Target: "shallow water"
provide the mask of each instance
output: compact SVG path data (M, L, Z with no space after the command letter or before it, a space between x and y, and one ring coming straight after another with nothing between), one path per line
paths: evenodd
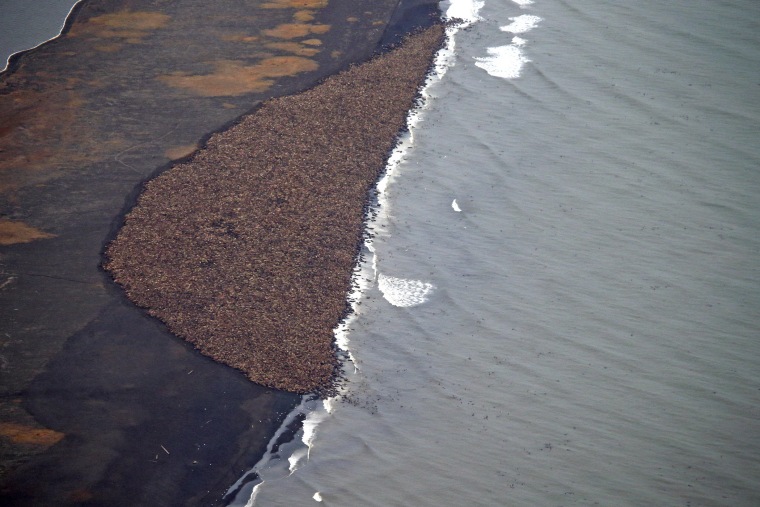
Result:
M391 179L375 230L376 274L368 263L363 274L373 279L351 326L349 348L359 370L347 384L348 401L311 411L309 456L296 441L263 470L254 505L427 505L757 505L760 501L759 369L760 365L760 147L756 141L760 117L760 8L752 1L714 2L498 2L486 0L477 22L456 34L455 65L429 91L432 97L413 136L413 145ZM409 305L383 288L389 278L429 284L432 289Z
M49 0L41 1L0 0L0 62L3 66L0 70L5 68L9 57L15 53L30 49L56 36L60 33L67 15L79 0Z

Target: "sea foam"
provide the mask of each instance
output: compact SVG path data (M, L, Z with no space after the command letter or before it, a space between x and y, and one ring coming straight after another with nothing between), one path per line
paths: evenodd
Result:
M394 306L403 307L410 307L419 305L427 301L428 297L435 287L430 283L418 280L413 280L387 276L381 273L378 276L378 286L385 299Z
M468 24L473 23L481 19L479 12L481 8L485 5L485 1L469 0L455 0L450 3L450 5L446 11L446 17L449 19L458 19L463 21Z
M475 65L484 70L491 76L507 79L513 79L519 77L525 64L532 61L525 56L524 49L527 41L515 35L509 45L491 47L487 48L487 56L481 57L473 57L476 61ZM536 27L542 18L528 14L509 18L511 23L500 27L500 31L516 34L524 34ZM529 3L521 3L521 6L527 6Z
M523 65L530 61L524 54L520 45L511 44L505 46L491 47L487 48L488 56L482 57L475 57L476 62L475 65L483 69L491 76L507 79L513 79L520 76Z
M505 26L500 27L501 31L509 32L514 34L525 33L536 27L538 23L543 19L534 15L523 15L510 18L511 23Z

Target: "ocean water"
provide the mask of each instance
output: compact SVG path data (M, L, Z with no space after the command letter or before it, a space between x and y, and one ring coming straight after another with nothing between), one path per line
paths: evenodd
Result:
M59 35L63 27L64 22L72 8L77 4L80 0L53 0L35 1L13 0L0 0L0 62L3 66L0 71L6 69L8 60L12 54L33 48Z
M356 315L338 335L352 357L343 399L304 403L305 423L294 441L274 448L234 504L264 506L508 505L515 506L604 505L760 506L760 29L760 5L753 0L711 1L486 0L481 3L457 0L441 7L471 23L453 34L453 48L439 63L448 70L427 88L428 100L382 188L372 242L358 278L365 285Z

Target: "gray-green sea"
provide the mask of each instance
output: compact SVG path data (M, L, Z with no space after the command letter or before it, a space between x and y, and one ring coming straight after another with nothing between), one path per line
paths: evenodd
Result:
M384 192L362 276L366 289L345 338L357 371L350 368L345 400L306 408L305 434L260 465L253 505L413 506L507 505L512 506L606 505L754 506L760 504L760 97L760 4L752 0L597 1L593 0L456 1L441 8L471 22L453 35L453 59L444 75L427 88L428 100Z

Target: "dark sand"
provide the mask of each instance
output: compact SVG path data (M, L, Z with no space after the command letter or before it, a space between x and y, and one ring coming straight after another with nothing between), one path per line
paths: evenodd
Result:
M368 194L381 173L445 34L442 25L435 25L408 38L399 48L330 78L312 89L292 96L270 100L230 129L211 137L204 148L189 161L176 166L148 183L116 239L108 246L106 267L134 302L167 324L168 328L207 355L244 372L254 383L300 393L330 388L340 365L334 349L333 329L346 314L352 273L361 242Z
M301 396L251 383L238 371L204 357L131 302L99 267L106 242L114 237L127 208L131 208L141 183L201 146L210 132L222 130L263 100L304 90L353 63L366 61L382 41L393 40L411 26L430 24L426 14L435 10L435 2L419 0L278 0L259 4L237 0L83 0L70 16L64 37L14 57L7 72L0 73L0 505L210 505L219 503L225 490L260 458L272 434Z

